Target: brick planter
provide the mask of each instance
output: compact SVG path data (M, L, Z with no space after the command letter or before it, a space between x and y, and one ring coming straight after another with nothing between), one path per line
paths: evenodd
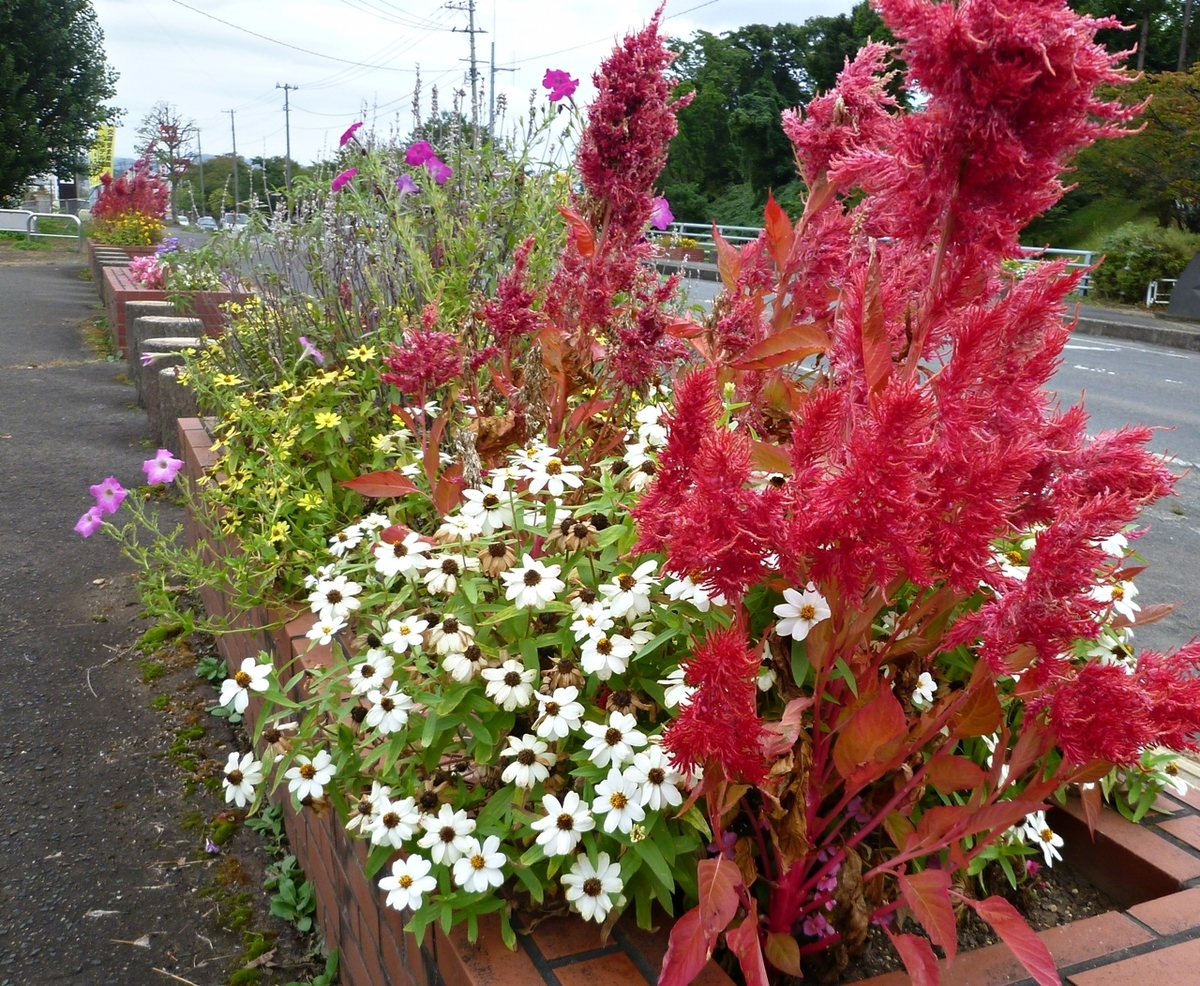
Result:
M126 307L128 302L168 300L168 293L160 290L149 290L132 281L128 267L104 267L101 276L108 323L117 345L126 359L132 358L128 348L128 329ZM207 335L214 337L222 334L228 323L228 315L223 306L235 298L229 291L182 292L185 303L177 303L176 307L181 315L202 319ZM172 293L171 299L179 298L180 293Z
M103 298L103 278L102 273L103 267L97 254L123 253L127 259L139 256L146 256L154 254L157 249L157 245L140 246L121 246L98 243L91 239L87 239L88 265L95 283Z
M445 933L434 924L422 944L403 931L404 916L383 906L384 894L365 877L366 844L347 837L334 812L293 811L284 788L278 792L292 849L315 890L318 923L330 948L340 948L340 982L350 986L655 986L668 943L669 921L652 933L641 931L627 914L602 946L595 926L570 917L544 920L511 951L502 943L497 915L480 918L478 942L469 943L464 926ZM1077 799L1051 812L1051 825L1064 834L1066 860L1129 909L1102 914L1040 932L1067 983L1076 986L1130 986L1154 979L1154 986L1180 986L1200 981L1200 791L1191 789L1180 799L1162 797L1142 825L1134 825L1105 808L1092 843ZM290 616L261 609L236 613L222 594L204 589L203 600L210 614L225 616L239 632L219 635L217 644L231 669L264 651L272 655L281 680L329 661L329 648L311 647L306 633L316 619L310 614ZM996 945L961 954L949 968L942 962L942 986L1024 986L1033 982L1005 945ZM210 438L199 418L178 421L188 480L192 485L215 461ZM200 519L189 513L185 526L189 543L207 542L214 558L237 547L214 540ZM711 960L695 981L698 986L733 986L728 976ZM895 972L861 981L859 986L906 986L908 974ZM261 704L254 696L247 714L251 729Z

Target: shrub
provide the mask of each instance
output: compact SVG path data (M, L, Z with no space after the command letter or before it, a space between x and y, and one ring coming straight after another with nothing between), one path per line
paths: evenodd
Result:
M1105 258L1092 277L1094 287L1102 297L1137 304L1144 299L1151 281L1166 278L1177 278L1195 254L1200 251L1200 235L1169 228L1157 227L1148 228L1130 223L1121 227L1104 240L1102 247Z
M169 203L169 184L151 170L151 162L148 156L140 159L115 181L109 174L102 175L102 186L96 202L89 214L94 227L93 237L99 242L121 245L150 245L160 240Z

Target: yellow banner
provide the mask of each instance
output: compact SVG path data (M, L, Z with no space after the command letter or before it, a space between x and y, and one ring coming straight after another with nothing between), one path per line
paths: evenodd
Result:
M88 159L89 163L89 177L91 186L97 186L101 184L101 178L105 173L112 174L115 163L115 136L116 128L111 125L101 125L98 129L96 140L89 151Z

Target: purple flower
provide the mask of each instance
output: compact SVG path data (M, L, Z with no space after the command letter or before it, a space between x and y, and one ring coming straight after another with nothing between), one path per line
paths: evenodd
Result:
M571 78L567 71L547 69L543 79L542 85L549 90L549 101L557 102L563 99L572 97L579 84L579 80Z
M343 147L355 137L356 133L363 125L363 121L359 121L352 124L342 135L339 142L339 147Z
M324 366L325 360L324 354L312 344L309 341L305 336L300 336L299 341L302 347L302 358L307 357L311 357L318 366Z
M405 155L405 162L409 165L414 167L424 165L429 159L434 157L435 153L431 145L427 141L422 140L416 142L409 146Z
M97 506L104 514L111 514L116 512L127 495L126 491L114 477L109 477L101 483L90 487L91 494L95 497Z
M142 467L147 476L147 482L151 485L168 484L173 481L184 465L183 461L174 457L169 450L160 448L155 458L145 461Z
M205 851L212 855L221 854L221 848L209 838L206 837Z
M436 156L432 156L424 162L424 165L439 186L444 185L453 173L452 169L443 162Z
M358 172L356 168L351 168L341 173L332 180L331 185L331 192L336 193L342 189L350 180L356 176Z
M151 365L155 362L157 357L156 354L149 352L142 352L140 355L140 362L143 367L147 367Z
M90 536L103 525L103 516L100 506L94 506L85 512L74 527L74 530L86 538Z
M661 196L654 199L650 216L650 225L659 230L664 230L674 221L674 217L669 206L668 200Z
M419 193L419 187L412 178L407 175L402 175L395 180L395 185L400 193L402 199L405 195Z

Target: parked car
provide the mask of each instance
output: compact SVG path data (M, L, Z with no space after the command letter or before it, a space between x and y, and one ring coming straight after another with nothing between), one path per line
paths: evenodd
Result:
M183 214L181 214L176 217L176 221L179 227L184 228L188 228L190 225L189 217Z
M241 213L236 214L236 216L232 213L227 213L223 216L220 228L230 230L236 233L248 228L250 218L247 214Z
M197 224L199 228L210 232L214 232L218 230L218 225L216 221L213 217L206 215L198 217Z

